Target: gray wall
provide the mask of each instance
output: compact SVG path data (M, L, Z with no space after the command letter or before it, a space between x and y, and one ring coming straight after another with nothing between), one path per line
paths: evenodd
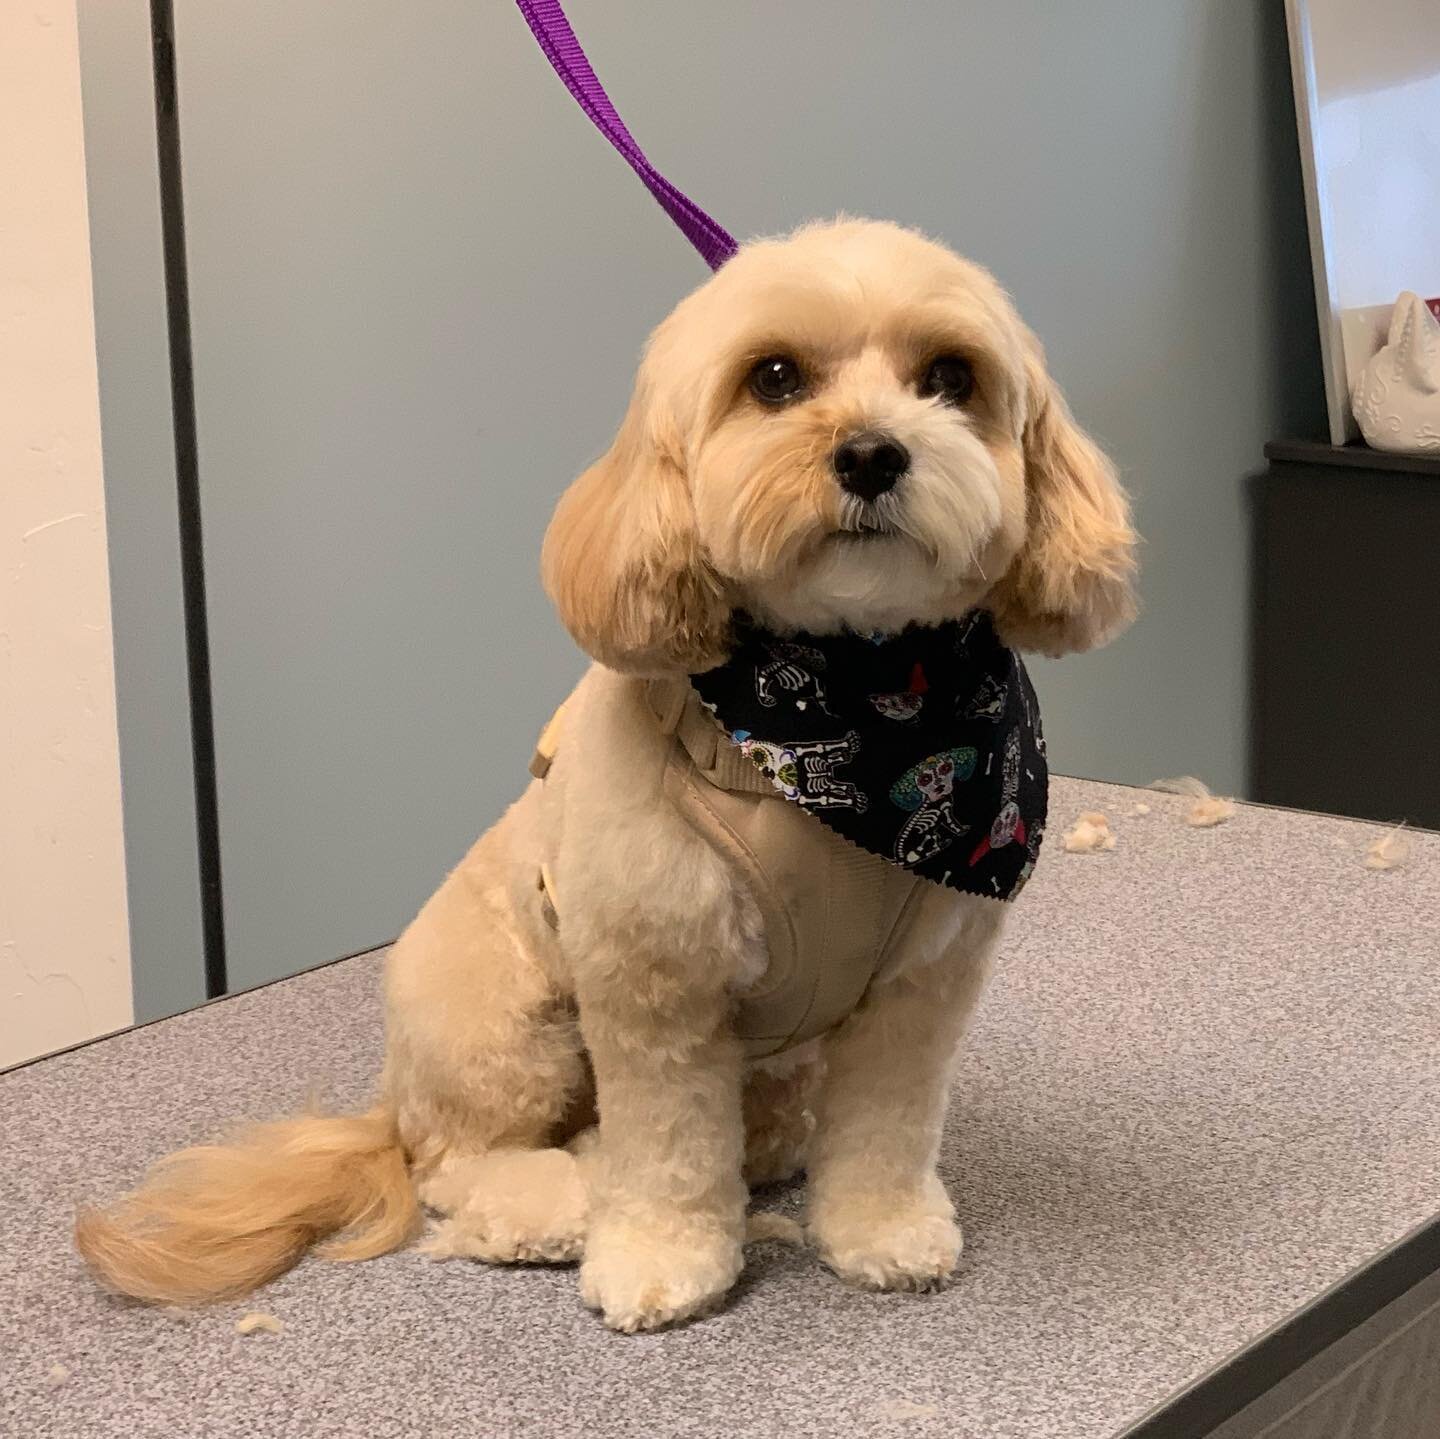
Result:
M534 730L580 668L534 577L539 539L555 495L612 434L644 335L704 270L563 92L510 4L422 0L399 6L364 0L176 0L227 910L234 981L243 985L392 936L468 841L518 789ZM1089 4L794 0L789 6L572 0L571 16L621 112L659 165L741 236L845 210L917 224L996 269L1041 334L1078 413L1115 453L1135 494L1147 545L1144 620L1106 654L1038 668L1055 760L1063 771L1139 781L1191 771L1230 791L1243 786L1246 539L1241 485L1269 436L1314 426L1322 402L1280 5L1220 0L1095 0Z
M205 998L186 668L159 198L148 0L79 0L86 154L106 497L135 1013L141 1021L193 1006Z

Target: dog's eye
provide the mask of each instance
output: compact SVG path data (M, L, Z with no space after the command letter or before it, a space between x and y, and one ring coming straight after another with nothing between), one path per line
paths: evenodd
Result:
M788 356L776 355L764 358L755 365L750 373L749 382L752 393L761 400L770 404L778 404L794 398L803 389L803 376L797 363Z
M952 404L962 404L970 398L974 391L975 379L972 365L962 357L953 355L942 355L933 360L922 378L919 392L924 396L934 396Z

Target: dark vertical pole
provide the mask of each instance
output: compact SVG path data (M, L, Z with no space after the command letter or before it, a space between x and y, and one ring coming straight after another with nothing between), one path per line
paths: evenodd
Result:
M222 894L213 713L199 481L172 0L151 0L151 13L162 224L185 628L206 988L212 998L228 991Z

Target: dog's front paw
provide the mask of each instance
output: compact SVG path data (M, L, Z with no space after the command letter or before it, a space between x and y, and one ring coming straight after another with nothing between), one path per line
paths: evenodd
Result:
M956 1267L963 1244L961 1231L947 1203L868 1196L827 1205L812 1216L811 1232L823 1259L841 1278L866 1288L918 1292L940 1288Z
M685 1228L662 1220L652 1227L629 1222L599 1225L590 1232L580 1273L580 1294L587 1307L600 1311L607 1326L624 1333L651 1330L711 1312L720 1304L739 1274L743 1261L740 1237L715 1227Z

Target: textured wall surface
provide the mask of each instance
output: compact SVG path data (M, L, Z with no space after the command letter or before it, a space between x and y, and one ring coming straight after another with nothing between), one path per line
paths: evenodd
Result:
M132 1015L112 649L75 8L72 0L30 0L0 6L0 1066L127 1024Z

